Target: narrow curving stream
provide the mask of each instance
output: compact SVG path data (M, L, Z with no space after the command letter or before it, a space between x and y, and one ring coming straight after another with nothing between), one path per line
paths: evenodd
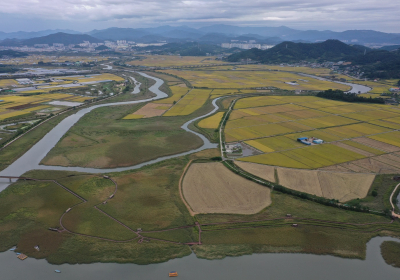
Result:
M216 148L217 144L211 143L206 137L199 133L193 131L188 128L189 124L199 119L212 114L219 109L216 103L218 99L212 101L214 108L211 112L191 120L182 125L183 129L196 135L202 139L203 145L196 149L173 155L162 157L142 163L137 165L126 167L103 169L95 168L73 167L52 166L40 165L41 161L47 154L58 142L66 132L86 114L95 109L108 106L112 106L132 104L147 102L168 97L168 95L160 90L160 86L164 83L161 79L139 72L139 74L147 78L153 79L157 82L148 89L156 95L156 97L135 101L120 102L95 105L81 110L63 120L22 156L2 171L0 172L0 176L20 176L30 170L39 169L50 170L71 171L95 173L122 172L123 171L137 169L150 164L200 151L205 149ZM4 190L9 184L8 179L0 179L0 191ZM133 93L139 92L140 84L135 86Z
M350 83L344 82L335 81L317 76L303 73L297 73L297 74L308 77L317 79L323 81L327 81L334 82L340 84L346 85L351 87L351 88L348 92L352 93L356 93L356 94L360 93L360 94L369 92L371 89L372 88L363 85Z
M45 260L38 260L30 258L22 262L17 258L15 253L8 251L0 254L0 267L2 279L28 279L32 280L53 279L83 279L92 280L127 279L168 279L168 273L172 270L179 272L179 279L203 280L224 279L241 280L245 279L260 280L270 279L279 280L295 279L300 280L320 279L335 280L339 279L348 280L361 279L365 280L388 279L398 279L400 275L400 269L392 267L386 264L381 256L380 249L381 243L385 241L399 241L399 239L387 237L376 237L367 242L367 255L366 260L350 259L321 255L281 253L279 254L269 253L248 255L239 257L230 257L220 260L209 260L199 259L193 254L184 258L174 259L164 263L145 265L109 263L99 263L75 265L64 264L60 265L51 265ZM60 274L53 273L55 269L60 270Z

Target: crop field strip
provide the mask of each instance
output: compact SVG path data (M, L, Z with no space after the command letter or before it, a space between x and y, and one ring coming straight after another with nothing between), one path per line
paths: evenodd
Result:
M368 137L377 140L380 144L400 147L400 132L392 131L398 127L396 122L400 122L400 111L395 108L385 111L386 107L366 104L350 104L343 102L327 100L309 96L296 96L292 97L282 96L266 96L241 99L237 102L225 129L226 142L242 141L267 154L257 155L243 158L239 160L287 167L312 169L341 164L385 153L386 152L375 145L369 145L350 140ZM323 139L325 148L320 151L296 142L297 138L307 135ZM368 119L373 119L371 124L363 120L358 116L364 116ZM290 118L295 119L297 115L296 121L282 121ZM348 141L353 144L342 143L335 141ZM312 115L305 114L308 110L312 110Z
M56 62L63 62L67 61L74 62L94 62L92 61L99 62L104 61L109 59L108 57L104 57L96 56L98 57L84 56L62 56L36 55L29 55L26 57L11 58L7 60L7 64L14 65L35 64L37 65L39 61L41 61L45 63Z
M86 100L92 99L95 97L85 97L68 94L60 93L53 93L55 94L47 93L49 94L44 94L28 96L8 95L0 95L0 99L4 101L0 103L0 120L2 120L13 117L28 114L34 111L38 111L50 107L50 105L46 105L45 103L57 100L77 102L83 102Z
M102 82L106 82L115 81L120 82L124 81L124 78L113 74L105 73L107 74L103 74L87 75L88 76L80 75L74 76L56 77L52 77L58 81L45 84L42 80L32 80L37 88L35 89L31 89L32 85L21 85L15 81L10 79L6 80L0 80L0 86L7 87L13 86L11 89L25 94L36 93L48 93L52 91L60 90L77 89L82 88L88 86L84 84L80 85L78 83L94 82L92 83ZM66 85L70 84L70 86ZM8 82L1 82L6 81Z
M315 90L336 89L349 90L348 86L335 83L302 76L295 73L274 71L214 71L206 70L208 71L193 70L187 71L167 70L164 72L174 75L179 76L191 82L193 86L198 87L215 88L226 89L230 88L237 89L246 89L260 87L273 87L288 90ZM287 84L293 81L296 81L297 85Z
M209 98L211 90L197 89L193 89L188 93L174 105L171 109L166 112L163 116L171 116L188 115L192 113L198 109L202 107Z
M57 89L68 89L69 87L58 88L52 87L40 87L35 90L24 91L23 93L36 93L47 92L42 94L28 96L10 95L0 95L0 100L4 100L0 104L0 120L2 120L14 117L28 114L34 111L39 111L50 106L43 104L51 101L58 100L74 102L83 102L96 97L91 97L79 96L63 93L48 93ZM88 81L105 81L103 80L112 81L124 81L124 79L114 74L99 74L101 75L56 77L59 79L67 81L64 83L70 83L73 81L83 82ZM84 87L83 85L78 87ZM70 87L75 89L76 87Z
M222 118L224 114L223 112L217 112L217 113L200 121L198 125L202 128L207 128L214 129L218 128Z
M194 212L201 213L221 213L254 214L260 211L271 204L270 189L253 182L248 181L244 178L231 172L220 163L193 163L189 168L183 180L182 189L184 197Z
M171 104L167 104L147 103L147 104L139 109L133 113L126 116L122 119L133 119L148 118L157 116L161 116L166 110L170 108Z
M153 103L169 104L173 104L173 103L178 101L181 97L188 93L189 89L190 88L187 88L185 84L178 84L180 85L175 85L170 87L172 95L172 96L169 97L165 99L154 101Z
M187 56L179 56L179 59L177 59L177 56L161 55L154 56L150 55L146 55L144 59L138 60L134 60L127 63L127 64L132 65L152 67L176 67L202 65L218 64L222 64L226 63L222 61L216 61L215 58L217 57L209 57Z

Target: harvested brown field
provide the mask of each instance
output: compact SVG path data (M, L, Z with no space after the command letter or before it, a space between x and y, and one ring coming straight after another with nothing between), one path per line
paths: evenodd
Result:
M288 188L318 196L322 197L323 195L319 181L318 176L319 171L311 170L292 169L284 168L277 168L277 172L279 180L280 185L284 186Z
M350 171L358 173L370 173L370 171L369 170L355 164L351 162L347 162L349 163L344 163L338 166L341 166L349 170Z
M320 182L323 196L329 199L337 199L341 202L343 202L358 198L362 198L366 197L371 186L376 176L372 174L358 174L342 173L324 172L320 171L318 175Z
M400 157L397 156L392 154L387 154L379 156L373 158L379 161L387 164L400 169Z
M148 118L162 115L167 109L171 107L171 104L150 103L149 103L144 106L132 114L125 117L124 119L128 119L132 118L129 116L142 116L142 118Z
M233 173L221 163L194 163L189 168L183 180L183 196L195 213L202 213L255 214L271 204L270 189L248 180Z
M362 150L352 146L345 144L341 142L335 142L331 143L339 147L344 148L351 151L355 152L368 157L374 156L374 154L367 151Z
M392 145L388 144L375 140L368 138L354 138L356 139L352 139L352 140L365 145L387 152L392 152L399 151L400 149L400 148Z
M358 198L364 198L367 194L372 183L375 177L373 174L362 174L337 172L314 170L286 169L288 168L277 168L277 171L280 184L288 188L307 193L312 194L330 199L336 199L343 202Z
M331 165L333 166L322 167L324 168L319 168L319 170L327 171L340 172L350 172L352 171L340 165Z
M235 161L235 164L245 171L250 173L261 178L271 182L275 182L275 167L271 166L254 163L239 161Z
M377 160L374 158L366 158L364 159L358 160L351 162L374 173L387 174L400 173L400 169L390 165Z

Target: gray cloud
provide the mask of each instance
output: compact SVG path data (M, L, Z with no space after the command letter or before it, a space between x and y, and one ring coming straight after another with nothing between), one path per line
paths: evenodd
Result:
M220 23L243 25L273 26L286 25L293 28L306 29L330 29L335 30L358 29L373 29L400 33L400 19L398 15L400 8L400 1L386 0L309 0L305 1L287 0L282 1L274 0L228 0L173 0L133 0L13 0L13 1L0 1L0 12L8 16L0 17L1 30L6 31L5 19L18 19L32 28L39 27L38 23L55 23L66 28L72 26L80 26L79 30L87 30L95 26L108 27L114 26L125 27L141 27L165 24L190 24L188 25Z

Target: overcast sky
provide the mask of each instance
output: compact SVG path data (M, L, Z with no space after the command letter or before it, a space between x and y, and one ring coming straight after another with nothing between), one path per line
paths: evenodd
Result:
M371 29L385 32L400 33L400 0L309 0L305 1L289 0L160 0L0 0L0 31L7 32L22 31L35 31L47 29L71 29L79 31L87 31L112 27L129 27L134 28L167 25L187 25L193 27L197 27L219 23L244 26L280 26L284 25L295 29L306 30L328 30L341 31L353 29Z

